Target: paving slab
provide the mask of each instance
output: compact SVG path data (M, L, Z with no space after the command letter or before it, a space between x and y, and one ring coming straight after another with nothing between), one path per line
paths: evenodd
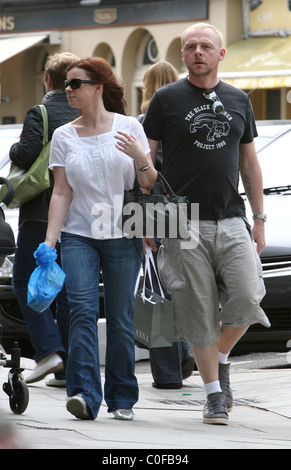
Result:
M136 364L136 374L139 382L140 398L134 409L135 419L129 422L115 420L112 414L107 413L107 406L103 402L96 421L86 421L78 420L68 413L65 407L66 393L65 389L47 387L44 380L29 386L29 405L23 414L17 416L10 409L8 396L0 390L0 419L15 433L17 445L21 448L38 449L99 449L104 458L112 451L123 452L130 450L152 450L159 453L163 448L167 454L191 451L193 449L291 449L291 369L246 369L238 364L232 369L231 384L234 396L234 404L228 426L205 425L202 421L202 412L205 401L204 389L198 372L194 372L190 378L184 381L183 389L176 390L161 390L153 388L149 360ZM23 358L22 362L25 369L23 376L28 375L34 366L33 361ZM0 366L0 379L3 384L7 380L8 370Z

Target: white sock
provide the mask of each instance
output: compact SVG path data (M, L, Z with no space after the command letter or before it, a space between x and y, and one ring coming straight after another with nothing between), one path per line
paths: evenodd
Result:
M219 363L224 364L226 364L228 360L229 353L226 354L219 352Z
M207 396L214 393L221 392L222 392L220 385L220 384L219 380L215 381L212 381L214 382L204 384L205 391Z

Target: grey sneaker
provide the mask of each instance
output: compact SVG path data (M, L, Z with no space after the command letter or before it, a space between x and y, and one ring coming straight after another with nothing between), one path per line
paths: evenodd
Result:
M232 391L230 387L229 372L230 367L230 363L226 363L228 364L219 364L219 379L222 392L225 394L227 407L228 412L232 411L233 404L233 400Z
M228 425L228 416L225 396L222 392L219 392L208 395L206 404L205 404L203 412L203 422L207 424L211 424Z

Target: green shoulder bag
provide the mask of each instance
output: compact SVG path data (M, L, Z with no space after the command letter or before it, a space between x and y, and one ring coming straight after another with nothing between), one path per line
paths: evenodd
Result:
M27 171L18 167L11 163L10 171L7 178L13 186L14 190L14 195L13 199L8 206L10 208L16 208L38 196L41 192L50 187L49 168L48 170L49 161L50 147L51 143L48 139L48 120L46 107L43 105L39 105L42 113L43 121L43 128L44 132L43 139L43 147L38 157ZM3 185L0 192L0 202L4 199L6 191L7 191L6 186Z

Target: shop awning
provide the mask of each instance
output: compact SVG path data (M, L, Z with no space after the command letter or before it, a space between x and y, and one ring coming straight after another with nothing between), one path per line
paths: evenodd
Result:
M219 78L228 83L238 88L242 89L251 90L257 88L272 88L291 87L291 37L260 37L240 40L227 48L225 57L219 66Z
M45 40L51 35L48 31L44 33L27 35L26 34L12 35L0 35L0 63L5 61L23 51ZM53 43L50 40L49 43Z

